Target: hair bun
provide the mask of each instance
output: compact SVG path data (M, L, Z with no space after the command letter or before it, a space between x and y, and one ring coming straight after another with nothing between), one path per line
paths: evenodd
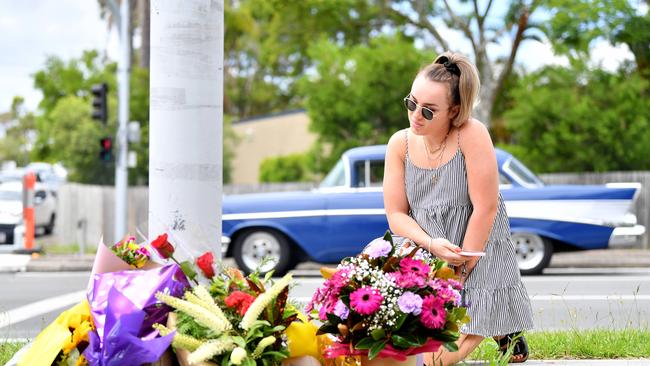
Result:
M439 64L443 65L448 72L459 77L461 73L459 68L457 64L454 62L450 61L448 57L446 56L440 56L436 61L437 64Z
M444 64L449 62L449 58L448 57L443 55L444 56L439 56L435 63L440 64Z

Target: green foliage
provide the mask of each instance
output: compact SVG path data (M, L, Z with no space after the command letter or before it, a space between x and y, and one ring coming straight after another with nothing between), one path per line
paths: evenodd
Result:
M25 111L24 102L24 98L16 96L13 100L10 112L0 117L0 123L5 131L5 137L0 140L0 160L4 161L8 160L16 162L18 166L23 166L29 163L29 151L28 151L30 136L34 132L35 118L33 113Z
M108 64L101 60L96 51L85 51L79 59L72 59L65 61L53 55L46 60L45 67L34 75L34 86L43 93L43 98L39 104L39 108L42 113L36 120L37 138L31 153L32 160L60 162L69 170L68 180L91 184L112 184L114 177L114 163L104 163L99 160L99 141L102 137L115 136L117 113L117 88L115 79L116 65L112 63ZM108 101L109 107L109 120L107 126L91 119L91 95L90 90L93 84L107 82L109 89Z
M548 67L524 77L512 93L517 103L504 117L512 134L513 142L518 145L518 155L533 171L542 172L576 171L639 170L650 169L650 100L648 96L648 81L641 78L638 74L621 71L613 73L576 66L572 68Z
M617 42L622 42L626 44L635 56L636 64L638 70L646 79L650 78L650 47L648 46L650 43L650 12L647 10L645 16L640 16L632 15L625 23L622 29L616 32L613 39Z
M43 117L44 122L47 126L47 144L49 153L47 159L54 161L61 161L69 171L68 180L83 183L110 184L114 178L114 163L105 163L99 162L100 139L108 134L107 128L103 128L90 118L91 106L87 99L74 96L67 96L58 100L55 107L48 115Z
M38 134L31 153L31 160L60 162L70 170L69 180L83 183L100 184L112 184L115 176L114 163L104 163L99 160L99 139L103 137L115 137L117 127L117 102L116 64L103 61L96 51L85 51L80 58L65 61L58 57L49 57L43 69L34 75L35 87L44 94L39 106L42 114L33 121L34 117L30 113L21 119L20 132L33 125ZM129 144L129 149L137 153L137 166L129 170L130 184L146 185L148 180L149 136L149 70L133 67L131 71L129 121L139 121L141 126L141 142ZM90 90L92 85L105 81L109 87L108 103L109 107L109 119L106 126L90 118L91 96ZM231 162L236 138L226 116L224 124L224 182L229 182L231 175ZM14 147L20 139L0 139L0 157L5 150L16 151ZM8 153L3 156L16 156L16 153Z
M309 181L310 176L308 167L306 163L307 159L304 154L292 154L284 156L265 158L260 165L260 173L259 182L288 182Z
M23 342L16 342L0 341L0 364L5 364L13 357L15 353L19 351L26 344Z
M635 11L634 7L626 0L546 0L542 2L550 12L550 20L544 24L543 29L551 41L557 53L575 55L580 54L587 55L591 42L599 38L611 38L615 30L625 23Z
M232 181L234 154L235 149L240 139L232 127L232 117L224 114L223 119L223 183L226 184Z
M131 71L130 86L130 102L129 121L140 121L140 143L129 143L129 149L137 154L137 167L129 169L129 178L130 184L138 184L142 185L148 183L149 153L149 70L137 67L133 67ZM117 97L117 89L113 89L113 93Z
M595 329L579 330L575 329L564 331L541 331L527 332L525 336L528 342L531 354L530 358L535 360L590 359L605 359L646 358L650 357L650 332L642 326L640 329L631 328L621 329ZM478 348L471 353L468 359L489 361L489 365L508 365L507 358L501 357L496 342L489 338L483 341Z
M353 0L333 1L311 0L292 1L268 0L248 0L236 1L225 1L225 65L224 72L225 94L224 108L225 113L242 118L299 107L301 101L296 89L296 80L314 64L308 50L315 40L323 38L340 45L368 44L372 34L380 33L385 25L402 25L405 19L389 16L389 7L382 1L359 1Z
M422 65L433 59L433 55L417 50L412 43L399 36L394 37L377 37L367 46L342 47L328 41L317 42L309 50L311 56L316 63L316 75L305 76L301 81L301 92L306 98L306 106L311 122L310 128L319 135L319 149L311 152L321 157L321 163L318 168L321 172L328 171L344 150L357 146L386 143L391 134L399 129L409 126L402 100L408 93L414 76Z

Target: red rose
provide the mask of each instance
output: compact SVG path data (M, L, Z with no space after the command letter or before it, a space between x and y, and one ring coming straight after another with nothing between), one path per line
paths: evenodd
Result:
M157 251L162 258L167 259L172 256L174 252L174 248L172 244L168 242L168 236L166 233L159 236L151 242L151 246Z
M213 262L214 258L212 252L207 252L202 255L196 259L196 264L204 274L206 278L211 279L215 274L213 267Z
M243 316L246 312L252 303L254 302L255 298L251 295L242 291L234 291L228 296L224 300L226 306L237 309L238 313Z

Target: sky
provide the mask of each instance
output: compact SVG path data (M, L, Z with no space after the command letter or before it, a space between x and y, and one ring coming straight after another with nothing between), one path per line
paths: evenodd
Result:
M117 50L118 38L115 31L109 35L106 23L100 19L98 2L94 0L0 0L0 113L8 111L14 96L21 95L26 99L27 110L35 110L42 95L33 88L33 74L44 66L46 58L50 55L56 55L65 60L81 57L83 50L91 49L108 50L111 58L111 50Z
M19 95L25 97L27 110L35 111L42 95L33 88L33 74L44 66L47 56L56 55L65 60L81 57L83 50L94 49L107 52L110 59L116 59L119 44L119 40L115 30L109 31L105 21L100 20L98 0L0 0L0 113L8 111L14 96ZM533 70L547 64L568 64L565 58L554 56L549 45L536 42L524 42L519 50L517 62L528 70ZM598 42L592 50L592 58L606 69L615 69L621 61L634 58L626 46L613 47L606 42ZM451 45L459 45L460 51L469 52L469 45L459 34L446 29L441 25L440 31ZM504 54L506 49L495 46L488 50L493 54Z

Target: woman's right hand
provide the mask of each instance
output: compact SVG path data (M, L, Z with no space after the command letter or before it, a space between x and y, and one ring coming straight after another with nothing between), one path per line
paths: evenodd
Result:
M450 265L455 266L459 266L465 263L468 259L468 258L459 254L462 250L461 248L453 244L446 239L442 238L436 238L431 240L428 250L435 256L445 261Z

